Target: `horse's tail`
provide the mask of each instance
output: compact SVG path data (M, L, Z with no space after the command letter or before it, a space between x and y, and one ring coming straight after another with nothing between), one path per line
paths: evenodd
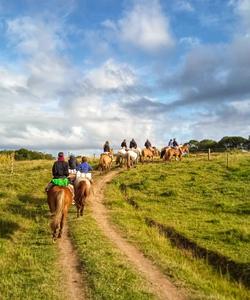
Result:
M89 193L88 194L88 190L89 192L86 180L81 180L83 181L80 181L77 187L76 198L76 202L81 205L85 203L84 202Z
M58 191L56 195L55 194L56 200L56 209L53 215L51 223L51 228L53 232L56 230L61 221L62 216L63 212L64 204L64 191L63 189L59 191Z

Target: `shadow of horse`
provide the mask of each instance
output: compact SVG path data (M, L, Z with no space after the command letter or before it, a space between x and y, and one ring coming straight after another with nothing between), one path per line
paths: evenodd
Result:
M61 238L63 227L67 216L68 210L70 206L72 203L72 198L73 196L69 188L65 187L57 186L53 186L47 193L47 197L48 203L52 217L51 224L50 224L52 232L52 236L53 242L55 242L57 238Z

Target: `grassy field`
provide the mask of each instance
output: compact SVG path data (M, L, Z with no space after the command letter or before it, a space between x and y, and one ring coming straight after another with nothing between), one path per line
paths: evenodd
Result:
M14 174L11 175L1 167L1 171L0 180L1 189L0 196L0 293L0 299L65 299L59 283L61 280L60 273L57 267L57 249L51 245L51 240L49 228L48 211L44 190L46 184L50 175L51 162L38 161L36 162L19 162L14 164Z
M62 284L61 271L58 267L57 253L58 249L56 244L52 244L49 222L48 208L44 188L50 178L52 161L26 161L24 162L15 162L13 175L8 174L8 163L2 166L0 177L1 190L0 197L0 299L66 299ZM68 221L73 241L85 271L85 280L89 298L94 299L154 299L153 295L148 292L144 282L117 251L113 249L110 243L101 233L95 221L91 217L90 209L87 205L85 217L76 220L76 210L73 205L70 210ZM90 162L95 166L98 160Z
M182 162L146 164L119 175L106 188L106 203L112 221L121 229L128 240L135 244L171 278L177 286L181 286L187 289L191 299L249 299L246 278L241 284L236 276L248 273L250 252L249 245L249 196L250 156L233 154L230 158L229 168L226 168L225 155L216 156L209 162L202 156L187 158ZM51 161L15 162L13 175L1 168L0 181L1 185L0 198L0 299L66 299L61 284L61 273L58 267L57 255L58 249L56 245L51 243L48 212L44 187L50 177ZM90 299L154 299L153 295L149 293L143 280L103 235L91 215L91 208L87 205L85 217L76 221L75 207L71 207L69 215L69 226L73 242L83 266ZM219 270L210 258L211 253L217 253L222 258L230 259L239 270L235 277L229 272L224 274L223 269ZM200 257L201 248L208 250L206 259Z
M173 277L177 284L184 284L190 291L194 299L249 299L247 287L249 287L250 249L250 219L249 215L250 209L250 156L246 154L233 154L229 156L230 167L226 168L225 154L214 156L210 162L203 156L186 158L181 162L146 164L119 175L108 187L106 194L106 204L109 209L113 222L117 224L130 241L136 244L142 251L159 265L165 273Z

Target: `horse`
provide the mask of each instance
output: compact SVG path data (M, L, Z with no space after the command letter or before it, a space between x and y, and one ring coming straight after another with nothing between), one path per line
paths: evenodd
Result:
M137 164L139 155L138 156L138 152L135 151L136 149L132 150L128 150L127 153L128 155L127 160L128 164L127 162L127 167L129 168L134 165Z
M116 155L116 165L120 164L118 165L121 167L122 167L125 161L127 164L127 168L129 168L130 167L128 155L128 151L124 148L123 148L119 150L118 151Z
M178 157L180 161L182 158L182 151L178 148L167 148L164 156L164 160L169 161L171 161L174 156L177 161Z
M138 148L131 148L130 150L136 153L137 155L136 162L137 164L140 160L141 163L142 159L142 152L141 148L137 147Z
M167 150L171 148L172 147L167 146L163 148L162 148L160 153L160 157L161 159L164 158L165 155Z
M153 162L153 158L155 154L154 150L155 152L154 148L150 147L152 148L144 148L142 151L142 161L143 163L146 158L147 158Z
M47 193L47 199L50 211L52 215L52 219L50 224L52 231L52 236L53 242L55 242L57 238L61 238L62 234L63 227L67 216L68 210L70 206L72 203L73 194L72 193L68 187L56 186L52 186Z
M112 163L113 159L113 151L112 149L109 153L105 153L101 154L99 162L99 169L101 169L103 171L109 171L111 168Z
M75 193L75 200L77 211L77 217L82 216L83 216L83 212L86 200L89 197L91 188L91 184L88 178L80 177L78 179L77 177L74 183Z
M189 150L190 146L187 142L187 144L181 145L180 144L179 148L182 152L182 154L186 153L189 154Z

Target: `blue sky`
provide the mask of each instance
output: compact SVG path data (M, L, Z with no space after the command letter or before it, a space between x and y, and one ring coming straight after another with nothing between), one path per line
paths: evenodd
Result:
M250 0L129 0L125 1L109 0L52 0L48 1L24 0L0 0L0 133L1 137L0 148L17 148L22 147L53 152L60 150L78 152L99 150L107 139L116 149L124 138L128 140L134 137L141 146L148 137L156 146L164 146L170 138L175 137L181 142L196 139L210 138L218 140L226 135L239 135L248 137L250 131Z

